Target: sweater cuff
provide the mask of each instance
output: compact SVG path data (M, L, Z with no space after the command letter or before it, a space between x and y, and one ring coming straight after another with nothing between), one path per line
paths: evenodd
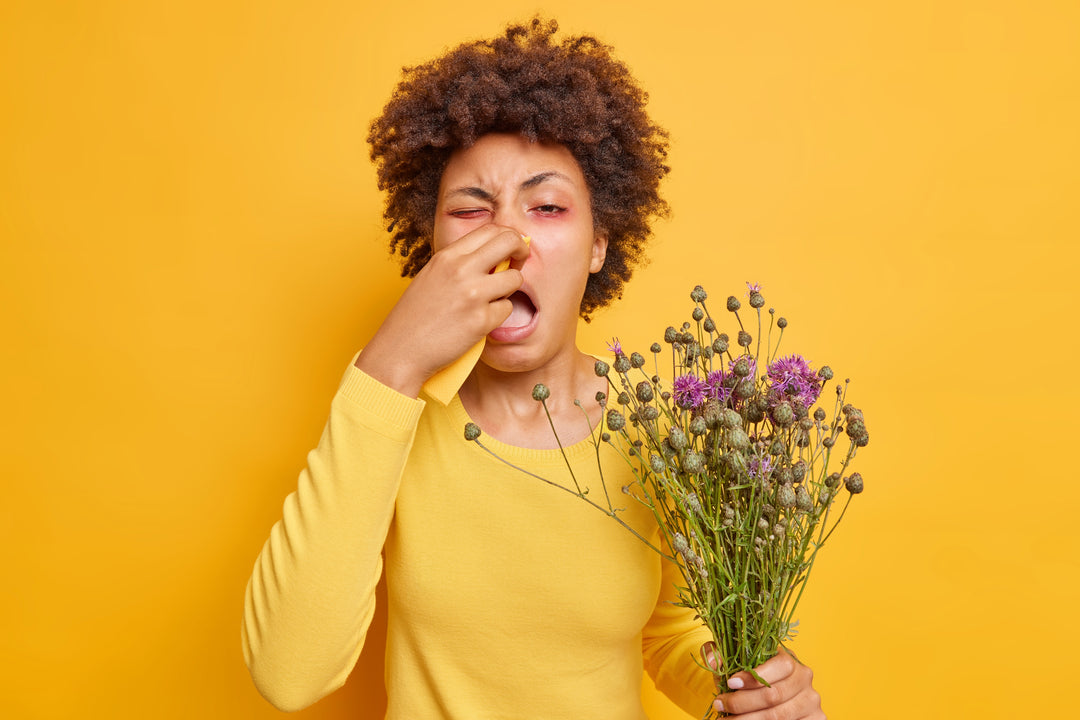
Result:
M415 427L426 404L425 401L409 397L381 383L356 367L354 363L350 363L343 377L338 390L338 396L357 404L371 414L395 429L409 431Z

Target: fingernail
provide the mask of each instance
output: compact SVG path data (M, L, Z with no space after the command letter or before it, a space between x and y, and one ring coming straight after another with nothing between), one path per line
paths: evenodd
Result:
M744 681L740 678L732 678L728 680L727 684L729 688L736 690L740 689L744 687Z
M716 699L713 704L714 709L718 712L725 712L725 709L723 703L720 699Z

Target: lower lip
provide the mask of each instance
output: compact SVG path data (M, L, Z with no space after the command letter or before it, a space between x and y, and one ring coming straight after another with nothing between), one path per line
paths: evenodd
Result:
M536 330L539 313L538 309L533 315L530 321L527 325L516 327L498 327L491 331L487 336L489 340L502 343L510 343L519 342L530 336Z

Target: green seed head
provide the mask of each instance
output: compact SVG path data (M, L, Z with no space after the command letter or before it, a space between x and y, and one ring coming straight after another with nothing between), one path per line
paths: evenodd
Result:
M607 414L607 427L612 431L620 431L625 425L625 417L617 409L610 409Z
M594 366L594 371L597 376L601 377L605 377L608 373L610 368L607 363L601 360L597 360Z
M542 402L550 397L550 391L548 387L541 383L537 383L532 390L532 396L534 400Z
M637 352L633 352L630 356L630 363L633 368L638 368L642 367L645 363L645 359L641 354Z
M640 381L636 387L636 395L639 400L644 403L651 402L654 398L654 391L651 383L647 381Z
M847 477L844 482L846 489L853 495L863 492L864 487L863 483L863 479L860 473L856 472Z
M467 441L473 441L480 437L481 433L480 427L474 423L470 422L465 425L464 432L464 436Z

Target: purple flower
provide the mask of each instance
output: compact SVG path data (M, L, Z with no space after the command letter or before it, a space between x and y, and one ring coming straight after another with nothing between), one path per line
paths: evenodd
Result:
M704 402L706 394L706 384L694 374L685 374L674 379L673 386L673 395L677 406L684 409L690 409L698 407Z
M707 397L717 401L722 405L726 403L731 395L731 389L723 385L725 375L722 369L718 369L708 373L705 381Z
M760 293L761 287L759 283L754 283L746 282L748 289L748 293L756 292Z
M798 402L805 408L809 408L819 397L821 390L820 379L802 356L793 354L776 360L768 366L767 373L772 391L782 398Z
M759 456L755 455L750 458L748 464L748 473L751 478L760 480L763 479L768 479L772 470L772 459L768 456Z
M616 338L612 338L612 342L608 343L607 346L608 350L617 356L622 355L623 351L619 340L616 336Z

